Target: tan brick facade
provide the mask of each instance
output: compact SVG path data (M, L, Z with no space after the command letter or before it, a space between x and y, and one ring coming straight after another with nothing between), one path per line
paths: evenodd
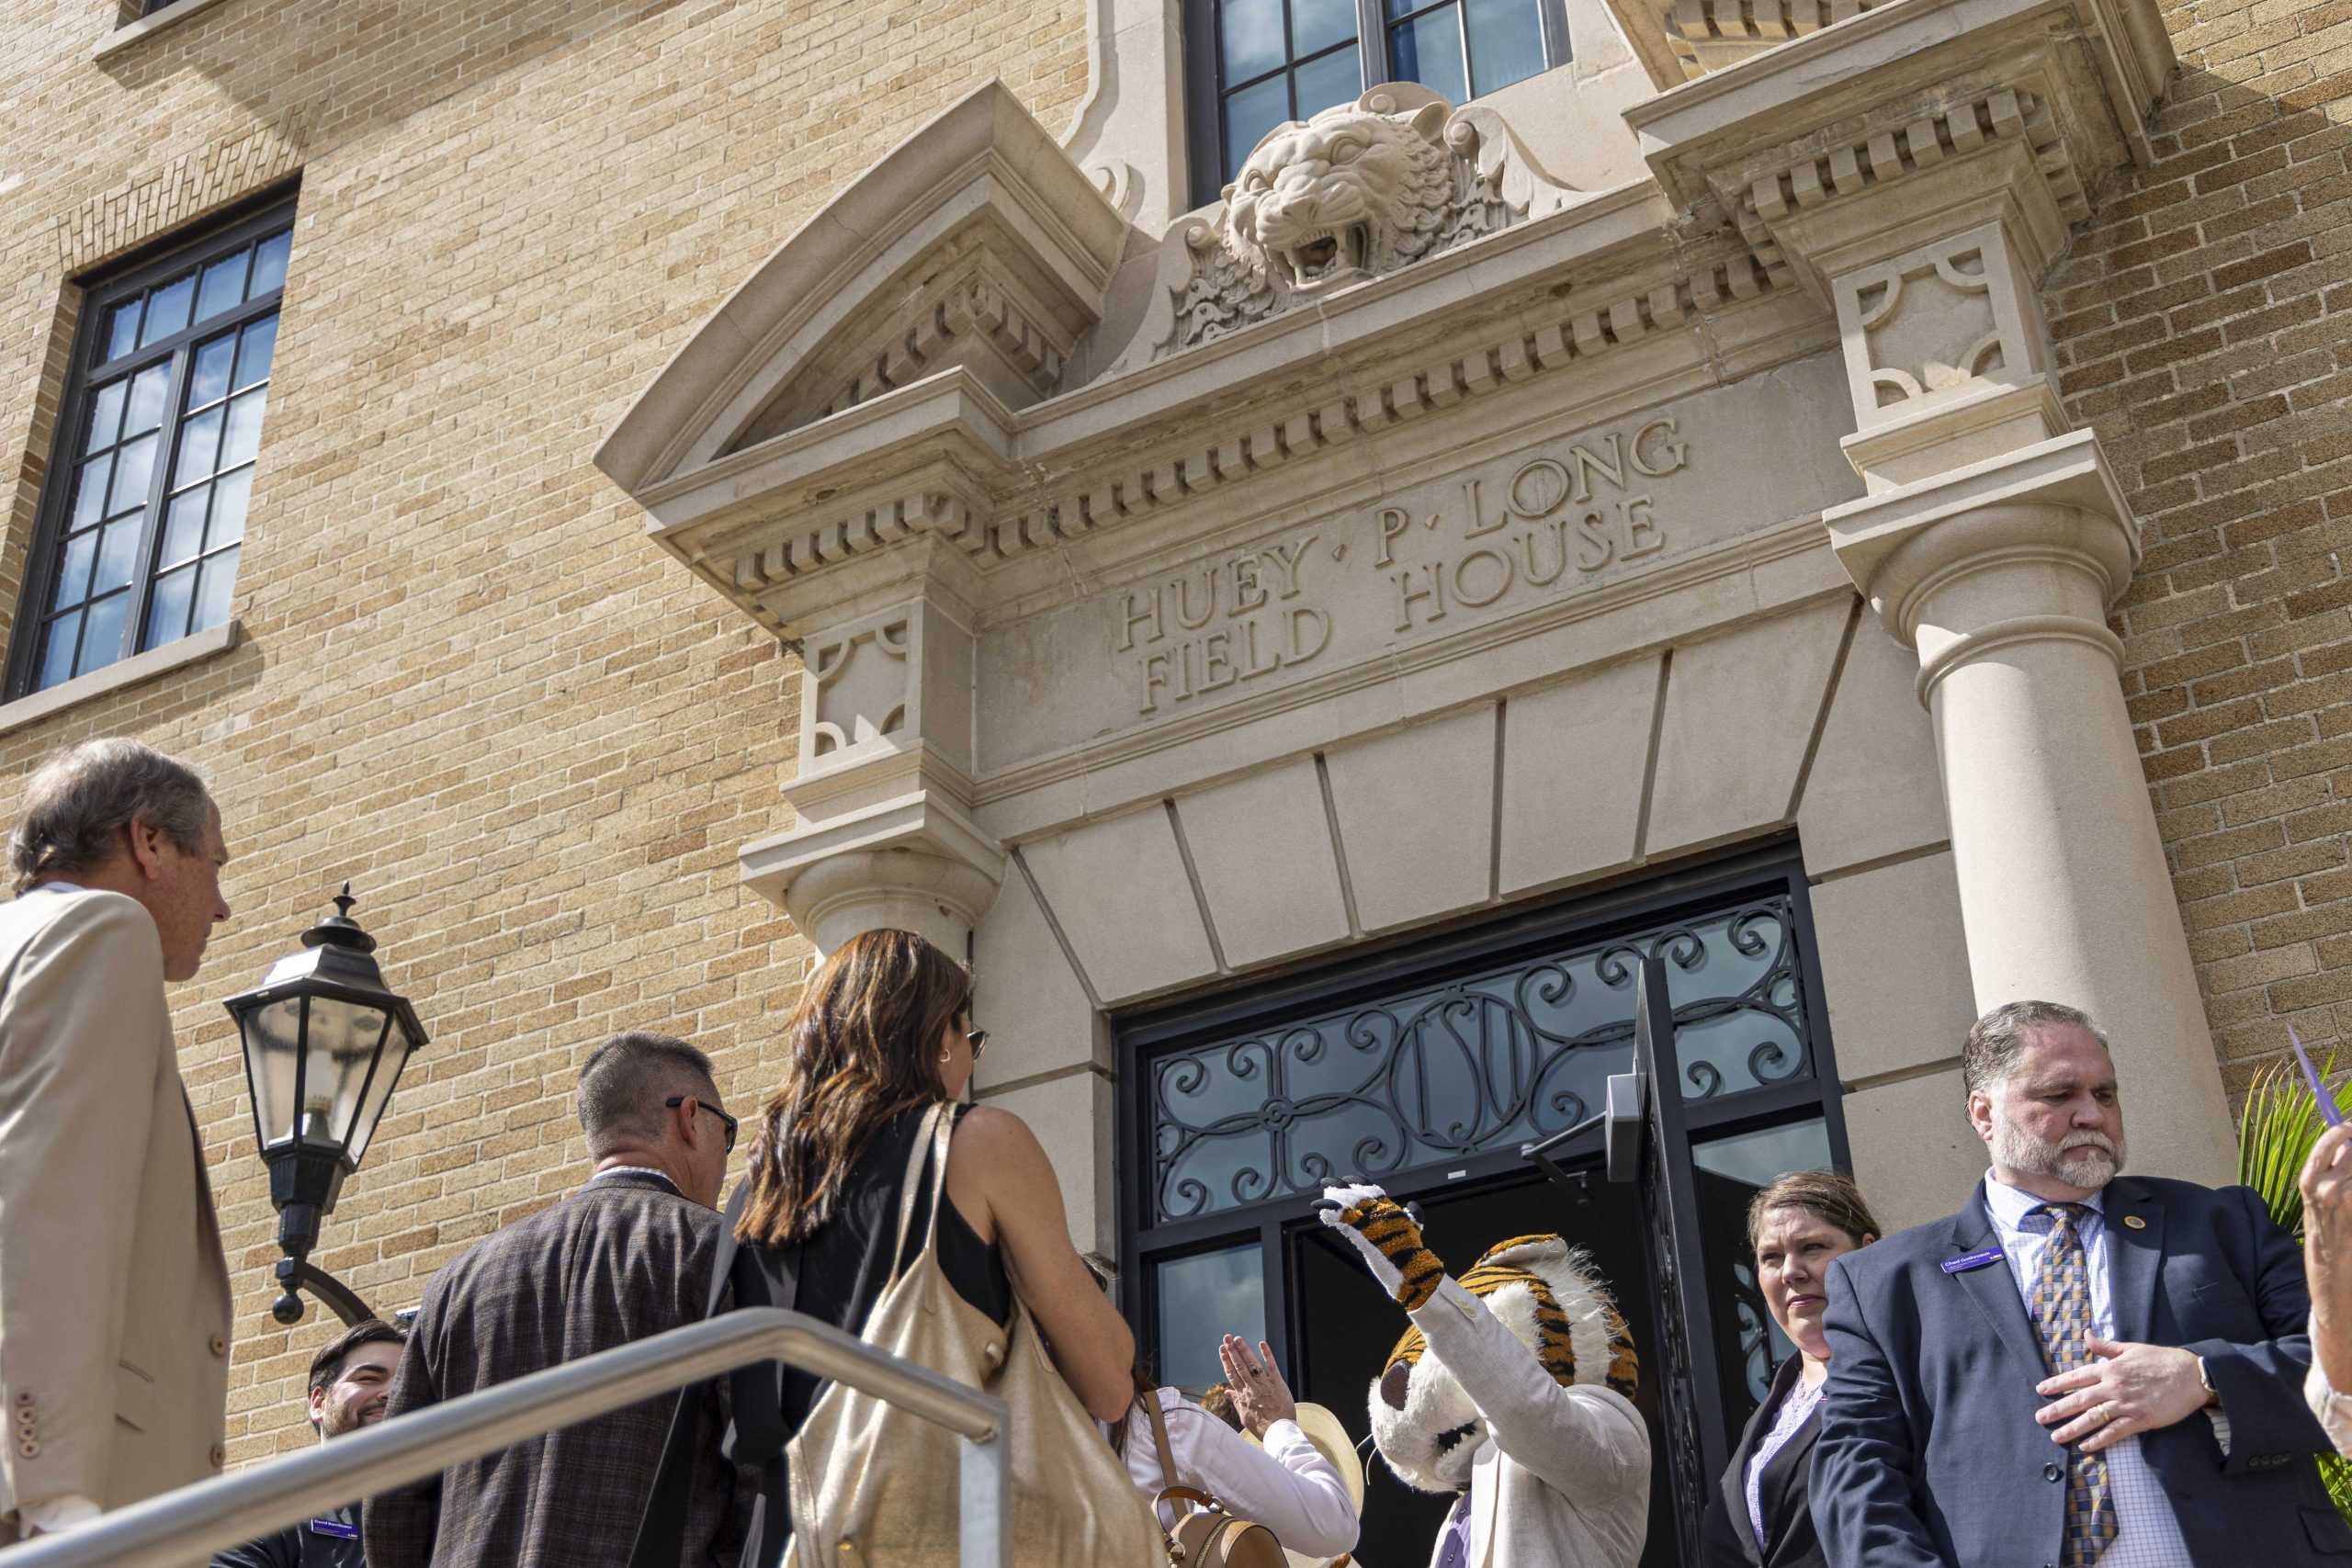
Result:
M404 1081L368 1165L328 1223L321 1260L384 1309L407 1303L442 1260L575 1181L582 1151L570 1106L571 1069L587 1047L624 1025L673 1029L714 1053L736 1109L753 1106L775 1023L793 998L808 951L771 906L737 886L737 847L786 823L775 782L791 753L798 667L641 538L642 514L588 465L596 442L682 340L794 226L898 138L989 76L1001 74L1039 118L1061 124L1086 85L1083 11L1071 0L859 6L491 0L352 6L225 0L98 61L117 0L42 0L0 25L0 97L11 105L0 158L0 601L12 612L72 340L81 271L300 171L301 189L279 355L236 607L248 636L232 652L0 737L0 768L14 779L57 747L99 733L132 733L198 762L225 803L235 918L175 1004L183 1058L214 1168L241 1312L232 1363L232 1462L308 1443L296 1404L302 1366L334 1325L319 1309L290 1334L267 1317L275 1236L232 1027L218 998L254 983L348 875L388 966L435 1036Z
M2341 558L2352 536L2352 245L2351 6L2288 0L2198 0L2166 8L2182 70L2152 129L2156 162L2109 188L2044 291L2070 412L2098 428L2142 521L2146 557L2113 622L2127 642L2125 685L2229 1089L2240 1092L2255 1065L2284 1049L2288 1021L2310 1043L2352 1040L2352 578Z

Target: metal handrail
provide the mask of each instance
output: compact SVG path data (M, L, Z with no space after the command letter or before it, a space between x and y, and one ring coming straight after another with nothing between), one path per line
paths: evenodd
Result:
M1010 1568L1011 1521L1005 1431L1008 1416L1003 1402L801 1314L773 1308L743 1308L430 1406L243 1472L198 1483L107 1514L95 1523L16 1547L5 1559L9 1568L178 1568L365 1496L420 1480L524 1440L759 1361L774 1359L872 1394L959 1436L959 1561L967 1568Z

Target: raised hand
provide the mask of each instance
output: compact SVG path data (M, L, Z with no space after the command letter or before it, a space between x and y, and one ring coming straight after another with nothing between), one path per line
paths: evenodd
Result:
M1424 1304L1445 1272L1442 1263L1425 1246L1418 1222L1382 1189L1373 1184L1328 1185L1317 1206L1319 1220L1349 1239L1385 1290L1409 1312Z
M1270 1345L1261 1340L1254 1356L1244 1339L1227 1334L1218 1348L1227 1385L1232 1395L1235 1409L1244 1427L1253 1436L1261 1438L1274 1421L1295 1418L1296 1405L1291 1392L1276 1367Z

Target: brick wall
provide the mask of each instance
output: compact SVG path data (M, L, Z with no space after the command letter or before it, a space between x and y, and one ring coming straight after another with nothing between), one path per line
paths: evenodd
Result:
M2309 1042L2352 1042L2352 178L2346 163L2352 115L2352 2L2340 0L2194 0L2166 9L2182 71L2154 121L2154 164L2113 184L2044 293L2069 412L2097 428L2143 525L2144 563L2114 617L2126 646L2125 687L2229 1090L2238 1095L2256 1066L2285 1049L2288 1021Z
M232 920L197 980L174 993L181 1053L213 1166L240 1310L232 1363L232 1461L300 1445L300 1371L334 1326L318 1309L290 1334L267 1318L274 1231L224 996L253 984L349 876L392 980L412 997L435 1038L404 1080L368 1165L328 1224L321 1261L385 1309L409 1303L441 1261L575 1182L583 1155L570 1100L576 1061L616 1027L669 1028L710 1049L738 1110L774 1077L764 1053L805 970L807 950L775 909L736 886L737 846L787 823L777 788L796 724L797 666L641 537L642 514L589 466L595 444L690 332L808 213L914 126L993 74L1058 130L1085 86L1084 9L1074 0L889 0L874 6L612 0L226 0L99 62L91 53L117 22L118 0L29 0L0 26L0 616L12 610L78 297L69 273L168 232L299 167L302 185L277 367L235 609L250 636L235 651L0 737L0 816L13 816L16 783L42 755L91 734L134 733L204 767L226 807Z

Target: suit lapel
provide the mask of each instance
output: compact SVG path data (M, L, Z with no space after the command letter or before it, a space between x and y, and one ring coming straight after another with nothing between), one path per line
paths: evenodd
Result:
M1472 1488L1471 1532L1469 1560L1473 1563L1487 1563L1493 1540L1503 1469L1498 1447L1489 1434L1481 1453L1474 1463Z
M1999 1337L2024 1364L2039 1372L2044 1364L2039 1342L2025 1312L2022 1299L1984 1204L1981 1185L1962 1211L1948 1222L1949 1257L1954 1258L1992 1249L1997 1256L1985 1264L1947 1274L1946 1278L1972 1300Z
M1762 1558L1753 1534L1746 1495L1746 1475L1758 1444L1770 1429L1780 1404L1788 1394L1803 1358L1792 1357L1781 1366L1762 1404L1751 1415L1725 1472L1719 1482L1738 1543L1747 1561L1760 1567Z
M1790 1492L1801 1476L1809 1476L1811 1457L1820 1431L1820 1411L1817 1405L1766 1467L1759 1490L1770 1518L1783 1519L1789 1517ZM1778 1546L1785 1531L1775 1531L1774 1546Z
M2144 1188L2126 1178L2109 1183L2102 1210L2109 1258L2111 1303L2118 1338L2132 1342L2152 1342L2154 1332L2154 1308L2165 1243L2165 1211Z

